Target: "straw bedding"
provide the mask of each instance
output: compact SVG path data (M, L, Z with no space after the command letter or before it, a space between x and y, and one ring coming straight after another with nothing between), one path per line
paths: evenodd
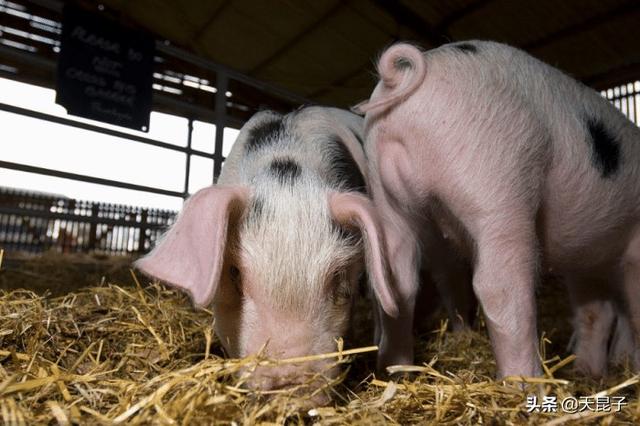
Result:
M213 312L193 309L186 297L168 288L133 275L114 284L110 279L96 281L93 286L76 288L72 293L56 296L16 288L6 281L9 271L0 269L0 356L0 422L7 424L286 424L312 423L327 424L560 424L569 423L636 424L640 418L640 406L637 399L638 378L624 368L615 369L605 381L591 381L572 371L573 358L544 336L541 342L547 375L522 386L520 377L501 382L491 380L495 368L482 320L471 332L449 333L443 323L418 340L416 367L397 367L394 382L374 377L375 351L370 345L369 308L364 304L356 316L358 334L339 342L338 353L326 355L345 365L347 373L333 383L327 383L325 391L332 393L334 401L329 407L309 407L308 389L286 389L267 396L247 391L242 385L250 368L275 362L264 358L224 359L212 330ZM559 409L554 413L527 413L527 395L556 395L560 401L567 396L591 396L597 394L624 396L627 403L619 413L588 411L571 415ZM49 257L50 274L30 273L31 281L20 282L21 286L41 289L65 280ZM542 323L552 339L563 339L552 322Z

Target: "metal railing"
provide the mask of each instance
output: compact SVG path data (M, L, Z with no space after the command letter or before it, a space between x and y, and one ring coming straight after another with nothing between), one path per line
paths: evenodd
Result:
M628 118L637 125L640 125L640 112L638 108L640 104L640 81L634 81L616 87L601 91L602 96L606 98Z
M101 178L18 163L0 160L0 167L9 169L86 182L165 195L186 198L188 194L190 167L190 158L194 155L212 159L216 157L212 154L191 148L192 120L189 120L187 146L183 147L140 136L106 128L100 126L40 112L2 103L0 103L0 110L24 116L104 134L115 137L114 142L127 141L135 142L184 153L187 159L185 167L184 187L183 191L173 191L161 188L147 186L109 179ZM220 162L225 160L221 155Z
M170 211L77 200L57 195L23 191L0 187L0 246L8 251L39 253L50 250L65 253L85 252L113 255L139 254L148 252L165 229L173 223L177 213Z
M143 136L136 135L69 117L62 117L6 104L0 102L0 110L11 113L117 137L130 142L147 144L185 154L184 185L182 191L178 191L95 177L7 161L0 161L0 167L15 170L183 198L189 196L189 180L192 156L204 157L213 161L212 183L216 182L225 159L222 154L224 127L239 128L256 111L265 108L287 111L301 104L310 103L307 99L267 83L249 77L222 65L196 56L159 39L156 43L156 56L154 61L153 110L180 115L188 120L187 147L178 146ZM53 88L57 56L59 51L63 2L56 0L0 0L0 76ZM191 143L194 119L215 124L214 148L212 153L192 149Z
M186 198L189 194L189 181L192 156L204 157L213 161L212 183L216 181L225 159L222 154L224 127L239 128L257 110L268 108L285 112L301 104L310 104L307 99L242 74L224 66L197 56L158 39L154 62L152 110L178 115L187 119L186 147L175 145L99 123L91 123L74 117L53 115L0 102L0 111L102 134L113 136L113 143L138 143L185 154L184 185L181 190L172 190L14 162L0 158L1 168L175 197ZM62 252L87 252L117 255L147 252L161 234L175 219L176 212L138 207L75 200L62 196L0 188L0 248L35 253L51 250ZM0 0L0 76L15 80L50 88L54 87L56 65L60 44L61 23L63 1L55 0ZM191 148L194 120L215 124L213 153Z

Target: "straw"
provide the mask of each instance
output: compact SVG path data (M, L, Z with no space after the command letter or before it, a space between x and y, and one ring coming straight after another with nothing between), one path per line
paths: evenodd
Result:
M29 281L23 281L25 274L9 275L26 288L48 288L45 294L10 286L5 268L0 275L7 290L0 290L0 424L176 424L301 424L310 422L329 425L412 424L590 424L594 422L635 424L640 420L637 390L640 378L623 367L614 368L603 381L589 380L572 368L575 357L558 348L565 344L552 327L541 340L545 377L508 377L501 381L494 380L495 364L491 347L481 316L475 329L456 333L446 331L446 322L431 321L428 330L416 340L416 364L388 367L386 378L375 375L375 357L379 347L371 345L372 310L367 302L359 299L354 320L354 334L337 341L335 351L278 360L269 359L260 354L240 359L226 358L213 330L213 312L194 309L185 295L132 274L124 263L118 270L107 269L120 278L117 286L104 272L90 287L74 285L79 273L61 260L59 269L53 256L46 256L44 265L29 266ZM310 376L300 385L260 392L246 386L255 369L306 364L320 359L342 369L338 377L327 377L321 372ZM560 401L567 397L626 397L620 412L528 412L527 397L553 395ZM313 398L320 394L331 395L332 403L318 407ZM70 293L54 286L67 282ZM557 309L547 304L545 310Z

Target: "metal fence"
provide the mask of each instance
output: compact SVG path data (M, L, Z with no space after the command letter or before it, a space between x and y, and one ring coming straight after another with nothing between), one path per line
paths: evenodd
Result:
M610 101L628 118L637 125L640 125L640 112L638 108L640 104L640 81L635 81L602 91L601 94Z
M167 227L173 223L177 212L113 204L76 200L62 196L0 188L0 245L4 250L37 253L52 250L64 253L85 252L113 255L123 255L147 252Z
M301 104L311 103L306 99L270 84L254 79L215 62L198 57L163 40L156 40L153 80L153 110L185 117L188 121L187 146L179 146L153 139L146 136L113 129L98 123L92 124L69 117L61 117L0 102L1 111L109 135L128 141L180 152L185 155L184 186L179 191L84 175L7 161L0 161L0 168L15 170L154 193L168 196L184 198L188 196L191 161L193 157L203 157L213 161L212 183L216 180L221 171L224 158L222 154L224 127L238 128L258 110L267 108L282 111L288 111ZM0 77L51 88L55 86L55 71L59 52L63 3L59 0L0 0ZM216 128L212 135L214 149L210 152L193 149L191 145L194 119L214 124ZM107 13L106 7L95 4L95 13Z
M144 144L184 154L184 186L178 190L173 190L47 168L0 159L1 168L182 198L189 196L189 179L192 158L203 157L214 161L211 182L215 181L221 170L224 159L222 152L224 127L239 128L254 112L265 108L288 111L301 104L310 103L307 99L239 73L220 64L198 57L163 40L157 40L153 79L153 110L181 116L188 120L187 146L178 146L154 139L142 134L134 134L97 123L49 114L0 102L0 111L112 136L129 143ZM139 253L148 251L161 233L175 218L176 212L76 200L60 196L0 188L0 249L34 252L49 250L63 252L89 252L111 254ZM63 2L59 0L0 0L0 77L54 89L56 65L59 53ZM216 124L211 136L214 147L210 153L192 148L193 124L195 120ZM95 3L96 13L107 13L106 7Z

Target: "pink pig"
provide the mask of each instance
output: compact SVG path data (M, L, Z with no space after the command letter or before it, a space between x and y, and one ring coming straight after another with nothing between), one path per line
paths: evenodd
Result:
M370 182L374 202L383 220L389 265L400 299L400 315L396 318L381 313L379 367L413 362L412 319L419 278L418 268L421 251L434 249L424 239L424 232L435 225L473 268L473 289L483 309L496 358L497 376L522 375L533 376L541 374L537 345L535 287L541 271L550 268L566 278L576 314L578 366L595 375L602 374L606 365L607 343L616 311L622 319L617 335L635 340L619 343L617 351L630 351L637 359L640 328L640 130L597 93L520 50L494 42L474 41L449 44L424 53L410 44L396 44L384 52L378 63L380 80L370 99L356 108L365 113L365 130Z
M136 264L145 272L189 292L197 305L213 307L216 333L229 356L242 357L262 351L272 358L288 358L336 351L335 339L346 334L353 299L366 264L374 292L385 302L381 305L388 316L397 315L397 307L386 278L386 268L382 250L380 226L371 201L366 195L366 163L361 143L362 119L355 114L332 108L306 107L286 115L265 111L257 114L244 125L226 162L217 185L201 190L188 199L175 224L151 253ZM319 373L331 378L338 373L328 360L277 367L261 367L255 371L249 383L253 388L272 389L307 382L313 374ZM315 403L327 402L323 394L319 394Z

